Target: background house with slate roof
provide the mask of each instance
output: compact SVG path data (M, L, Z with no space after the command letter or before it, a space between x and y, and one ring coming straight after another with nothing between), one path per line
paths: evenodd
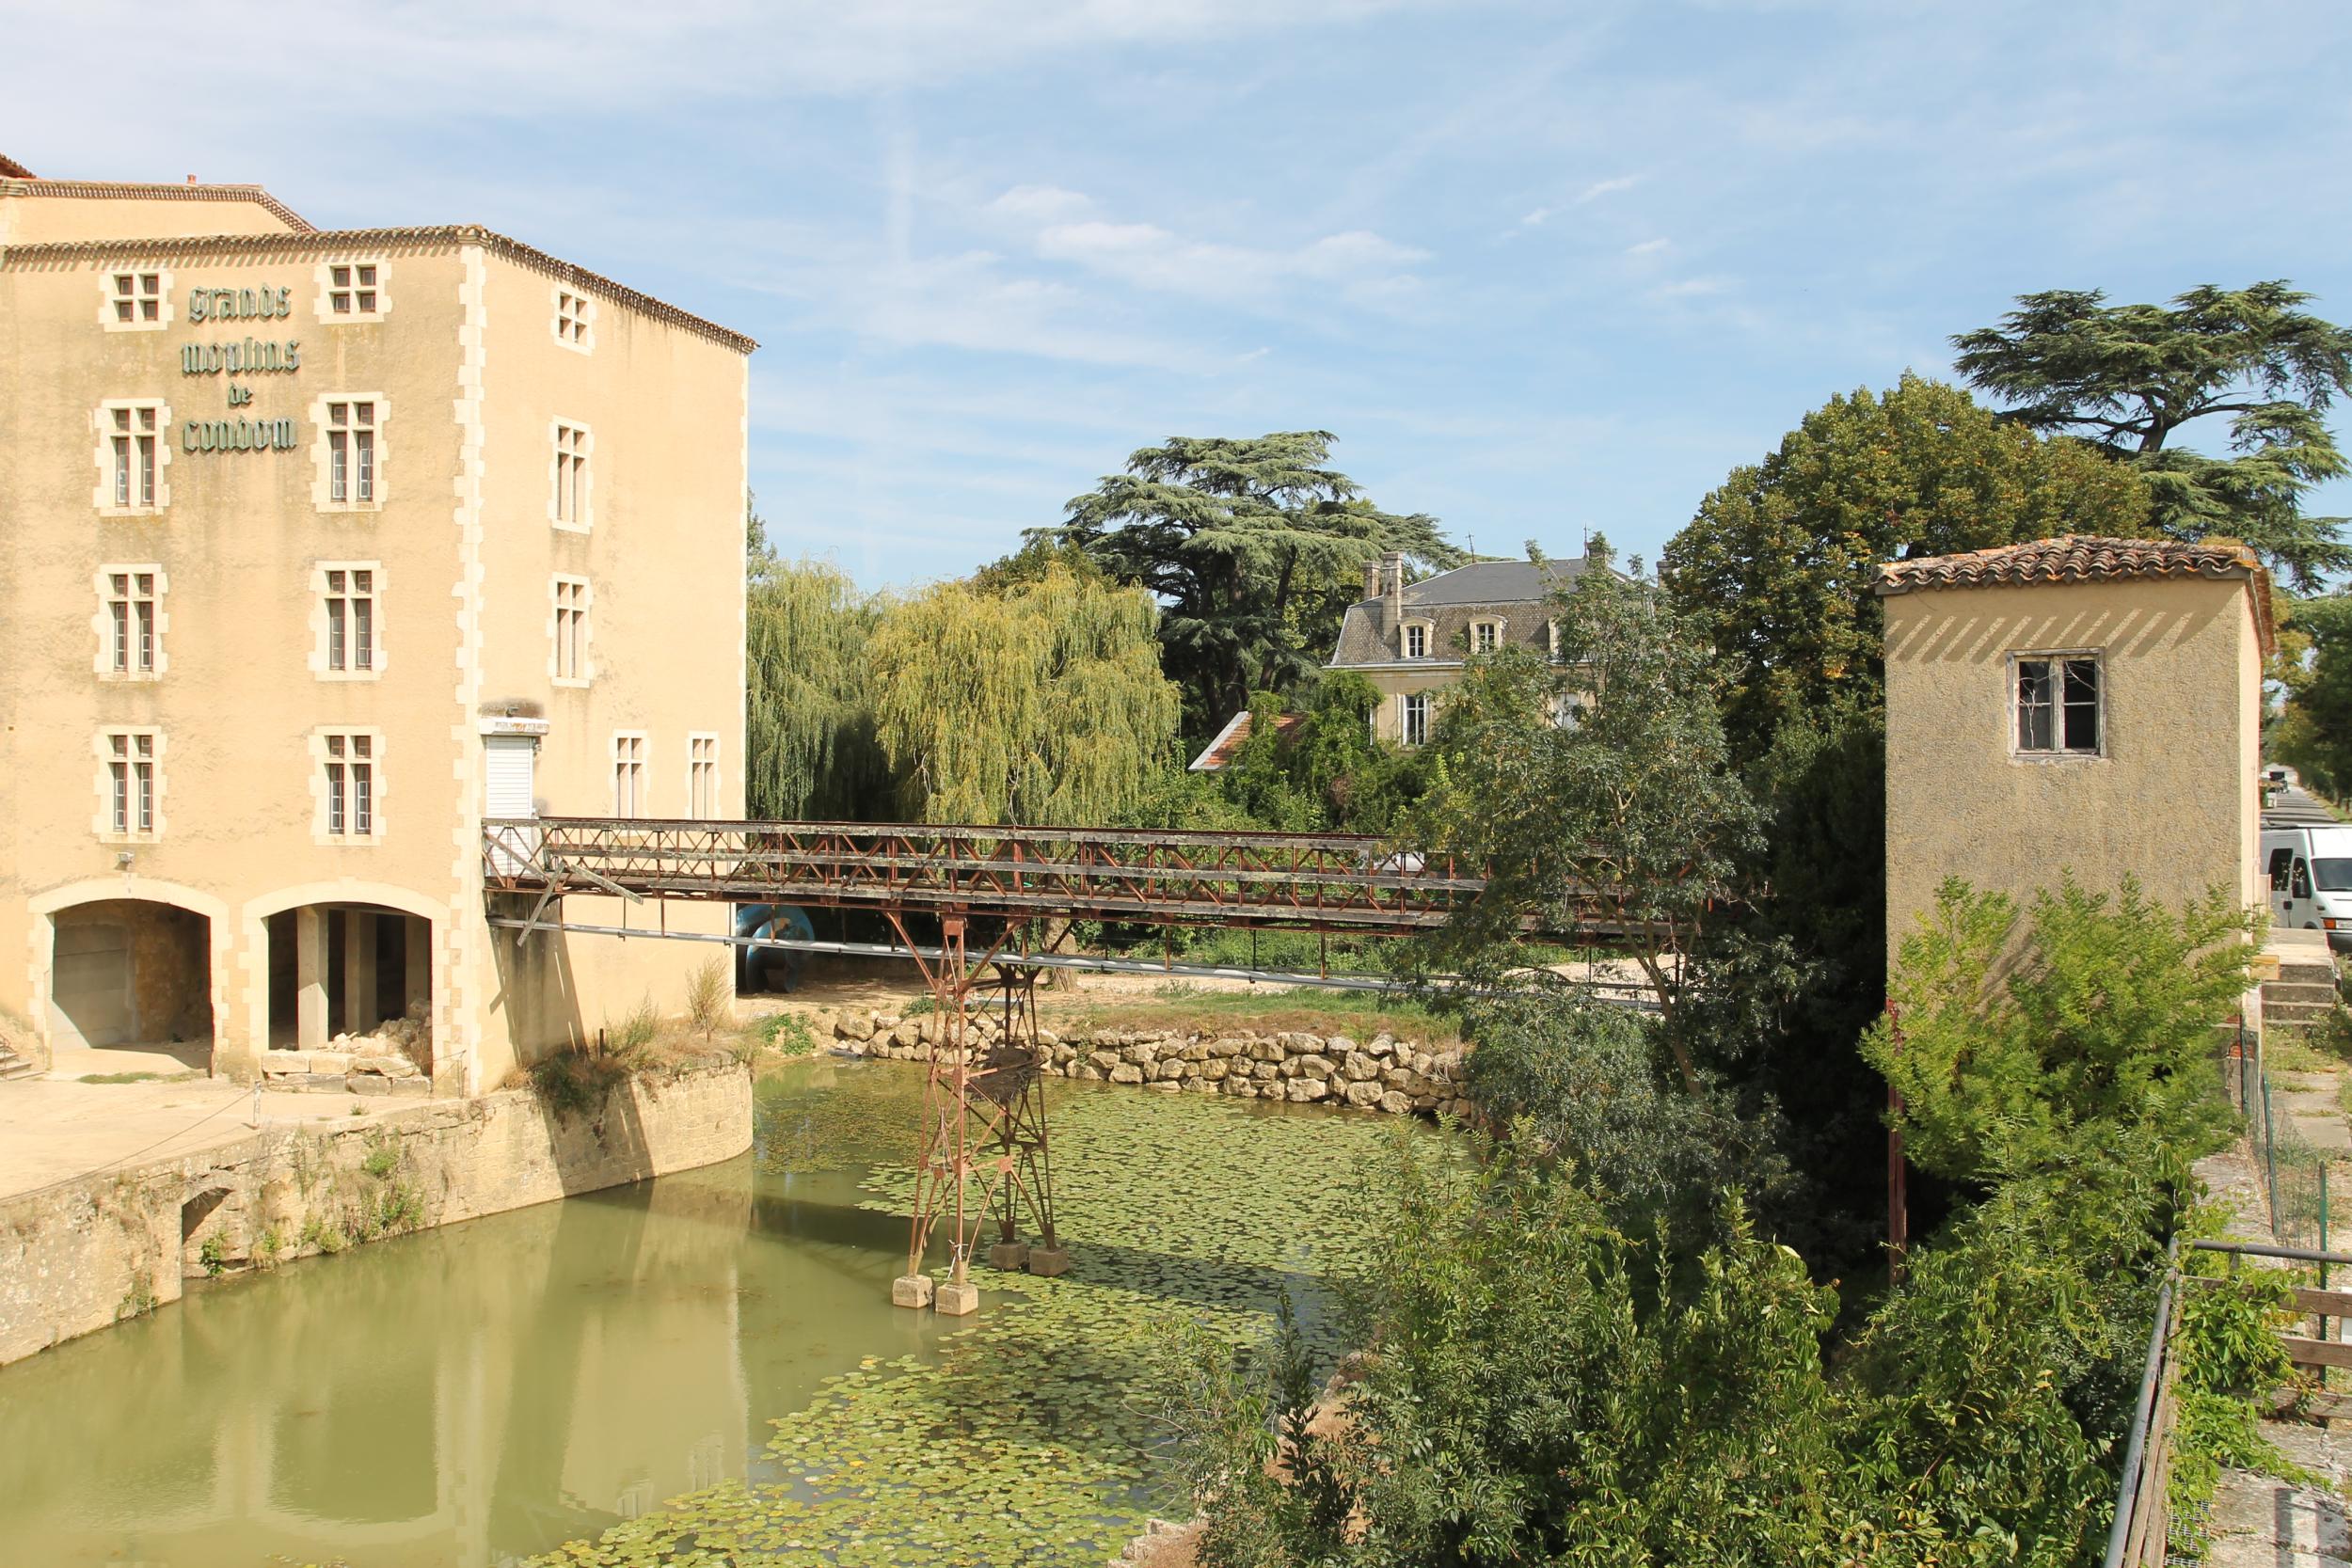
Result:
M1391 553L1365 568L1364 599L1345 610L1333 654L1324 668L1361 674L1382 693L1372 722L1380 738L1408 745L1422 744L1431 731L1438 694L1460 679L1470 656L1514 645L1549 656L1552 650L1551 594L1574 582L1586 568L1584 559L1478 562L1411 583L1405 582L1403 556Z

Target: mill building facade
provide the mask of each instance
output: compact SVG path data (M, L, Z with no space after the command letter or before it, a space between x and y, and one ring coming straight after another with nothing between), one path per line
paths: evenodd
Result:
M192 1041L216 1071L243 1077L397 1019L410 1022L437 1093L474 1093L650 1000L671 1012L710 947L497 927L483 896L483 821L540 814L652 818L741 816L747 338L504 236L469 226L320 231L259 187L43 181L10 164L0 174L0 999L51 1045ZM574 898L571 920L642 926L641 912ZM721 929L723 910L671 915Z

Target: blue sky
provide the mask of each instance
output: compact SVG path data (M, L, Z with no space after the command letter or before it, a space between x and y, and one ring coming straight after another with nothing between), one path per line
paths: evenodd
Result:
M2333 320L2352 320L2352 8L2313 5L1564 5L1351 0L862 0L856 4L383 4L158 20L151 7L0 3L0 149L51 177L259 181L322 226L465 221L497 228L755 336L751 463L761 509L787 552L830 554L870 587L957 574L1004 552L1139 446L1168 436L1324 427L1341 437L1335 460L1389 509L1427 511L1483 551L1573 553L1587 528L1651 556L1735 463L1755 460L1831 393L1948 366L1947 334L1992 321L2016 292L2065 285L2156 299L2196 283L2293 277ZM2322 509L2352 513L2352 485L2336 485Z

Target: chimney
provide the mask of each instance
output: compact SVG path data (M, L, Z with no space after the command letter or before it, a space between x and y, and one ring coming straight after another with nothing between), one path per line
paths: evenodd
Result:
M1378 560L1368 560L1363 565L1364 582L1363 599L1368 601L1381 597L1381 567Z
M1401 621L1404 580L1404 557L1402 552L1391 551L1383 554L1380 569L1384 579L1391 624Z

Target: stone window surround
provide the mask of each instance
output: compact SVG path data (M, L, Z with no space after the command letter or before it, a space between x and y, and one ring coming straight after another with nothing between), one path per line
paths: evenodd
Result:
M92 581L98 607L90 622L95 637L94 673L101 680L118 683L151 683L161 679L167 670L168 574L159 562L104 562L96 567ZM153 669L116 671L113 657L112 578L119 575L148 575L153 577Z
M377 727L328 724L311 728L306 739L313 810L312 835L314 843L328 847L372 847L382 844L386 835L389 789L384 732ZM328 761L327 736L366 736L370 742L370 832L363 833L327 832L329 823L326 769Z
M332 326L384 322L391 308L389 263L379 257L339 255L321 260L314 267L314 314L323 325ZM339 266L356 267L363 265L375 268L375 309L365 312L356 310L340 313L333 312L330 293L335 292L331 268Z
M1469 622L1465 631L1467 652L1473 654L1487 651L1501 652L1506 645L1507 619L1500 615L1477 617ZM1482 628L1493 627L1493 649L1482 651L1478 645L1478 635Z
M550 287L550 330L557 343L572 352L587 356L595 351L596 340L597 303L593 297L567 283L558 283ZM581 329L578 337L567 331L567 326L577 323Z
M614 816L643 818L650 816L651 750L647 732L638 729L622 729L612 732L608 747L612 777L612 812ZM635 766L634 792L636 796L633 811L625 811L622 806L620 786L621 769L625 760ZM634 753L626 759L623 755L623 742L635 742Z
M1398 693L1397 700L1398 725L1397 729L1398 742L1401 746L1412 747L1426 744L1435 721L1433 694L1427 691ZM1422 705L1422 733L1420 739L1411 738L1411 718L1413 707L1417 704Z
M164 836L167 827L167 769L166 766L167 739L160 727L150 725L103 725L93 736L94 781L97 808L91 822L94 835L102 844L134 846L156 842ZM152 823L149 831L118 832L113 828L112 737L119 735L146 736L152 739Z
M550 681L554 686L583 689L593 685L597 670L594 649L596 592L592 579L583 575L558 573L549 578L548 616L545 627L548 649L547 671ZM557 610L559 585L575 585L580 590L577 606L580 622L578 673L568 675L559 673Z
M309 405L309 416L314 435L312 445L313 468L312 501L315 509L324 514L367 514L382 511L388 495L392 443L389 438L390 402L381 391L332 391L314 397ZM332 461L327 428L329 404L372 404L373 408L373 499L367 500L332 500Z
M312 598L310 624L313 638L306 666L316 680L331 682L364 682L380 680L389 665L386 613L387 576L382 562L358 560L321 560L313 562L310 582ZM331 571L364 571L372 573L372 596L374 602L371 626L371 665L365 669L332 670L328 663L327 574Z
M1404 618L1399 625L1398 643L1399 657L1405 658L1430 658L1438 657L1438 629L1434 620L1416 616ZM1409 633L1417 628L1422 633L1422 651L1419 656L1410 652Z
M550 527L565 532L586 533L594 531L594 453L596 439L592 427L584 420L564 417L550 419L548 428L548 449L547 516ZM559 464L567 451L578 460L574 515L569 520L560 516L559 500L562 479ZM564 445L561 432L577 432L578 441L568 449Z
M721 815L723 778L722 772L723 750L722 738L717 731L690 731L687 736L684 800L690 816L695 815L697 793L695 774L698 761L695 753L698 743L710 742L707 804L710 810L700 815L714 818Z
M170 500L169 468L173 448L168 436L172 420L169 402L156 398L119 398L103 400L91 414L95 441L92 454L98 481L92 497L95 508L102 517L156 517L167 510ZM113 437L117 434L112 417L117 410L152 408L156 413L156 464L154 502L151 505L114 505Z
M178 319L173 299L173 275L169 268L159 264L139 264L127 267L103 267L97 276L102 299L98 308L101 329L110 332L151 332L166 329ZM126 297L135 300L153 296L160 304L155 320L144 319L135 308L133 320L120 320L116 304ZM126 277L153 277L159 280L155 294L146 295L135 283L132 294L126 296L118 290L118 279Z
M2003 698L1997 708L2004 727L2004 752L2011 765L2032 767L2097 763L2111 760L2109 720L2109 678L2103 648L2028 648L2010 650L2002 665L2005 680ZM2018 665L2023 660L2091 660L2097 667L2097 710L2098 746L2091 751L2027 750L2020 746L2018 736ZM2058 719L2062 737L2062 707Z

